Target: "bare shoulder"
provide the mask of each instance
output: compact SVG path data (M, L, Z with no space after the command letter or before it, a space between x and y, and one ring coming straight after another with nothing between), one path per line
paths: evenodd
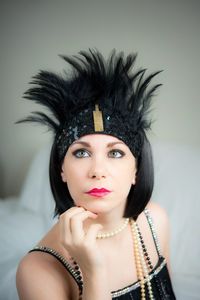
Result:
M165 209L158 204L152 201L150 201L147 206L147 208L150 212L150 214L153 220L155 225L158 230L161 228L162 229L169 230L169 218L167 213Z
M35 299L42 300L49 299L47 300L56 299L70 299L69 290L69 284L67 284L66 276L63 272L67 273L62 266L58 264L54 258L44 253L38 252L34 252L26 255L20 262L17 270L16 279L16 283L19 296L20 300L30 300Z
M162 253L169 262L169 244L170 228L170 224L168 215L165 209L163 208L158 204L152 201L151 200L147 206L148 211L149 210L150 215L152 218L155 230L158 237L158 240L161 247L161 251Z

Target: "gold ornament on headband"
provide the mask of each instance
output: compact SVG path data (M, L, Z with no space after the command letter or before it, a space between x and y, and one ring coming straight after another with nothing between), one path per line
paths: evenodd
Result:
M95 111L93 111L94 127L95 132L102 131L104 131L103 120L102 111L99 110L99 107L97 103L95 106Z

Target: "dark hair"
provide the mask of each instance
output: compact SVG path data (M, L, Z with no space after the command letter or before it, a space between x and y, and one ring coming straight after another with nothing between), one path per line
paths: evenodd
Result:
M152 193L154 181L154 174L152 154L151 147L149 142L144 132L144 139L141 153L137 160L137 165L136 184L131 187L128 197L126 206L125 208L124 217L132 217L136 220L139 214L143 211L150 199ZM62 163L59 159L57 148L56 140L55 140L52 147L50 157L50 164L49 168L50 180L51 189L56 203L55 210L55 216L61 214L70 208L74 206L74 202L70 194L66 183L63 182L61 176L61 169Z
M136 220L139 214L143 211L150 199L152 194L154 183L154 173L153 160L151 146L145 134L144 135L144 139L141 153L137 160L137 164L136 183L135 185L131 187L128 197L127 203L125 209L124 217L132 217Z

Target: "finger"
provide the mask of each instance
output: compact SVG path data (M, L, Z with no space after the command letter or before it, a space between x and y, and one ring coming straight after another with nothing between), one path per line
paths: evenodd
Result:
M83 212L77 213L77 214L72 217L71 217L70 221L71 229L71 234L74 242L80 242L83 238L85 235L84 229L83 227L83 223L86 219L90 218L94 219L98 216L97 215L89 211L85 211Z
M103 226L100 224L92 224L88 230L86 235L85 236L85 242L92 243L96 241L96 238L99 231L103 229Z
M59 222L59 229L61 242L64 244L68 241L68 243L71 239L71 234L70 221L71 217L72 217L78 213L85 211L85 209L81 207L73 207L71 208L60 215Z
M61 217L59 218L64 218L73 216L73 215L82 211L86 211L85 210L83 207L79 207L75 206L67 210L59 216Z
M70 223L70 219L75 215L81 212L84 212L85 210L84 208L80 207L73 207L71 208L63 213L63 214L60 215L59 222L63 225L66 230L70 228L69 223Z

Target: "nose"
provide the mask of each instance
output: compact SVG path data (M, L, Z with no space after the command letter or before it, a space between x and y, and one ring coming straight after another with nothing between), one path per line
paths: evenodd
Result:
M89 176L90 178L99 179L97 180L102 179L107 177L107 172L105 162L104 162L100 159L94 159L91 163L91 164L89 172Z

